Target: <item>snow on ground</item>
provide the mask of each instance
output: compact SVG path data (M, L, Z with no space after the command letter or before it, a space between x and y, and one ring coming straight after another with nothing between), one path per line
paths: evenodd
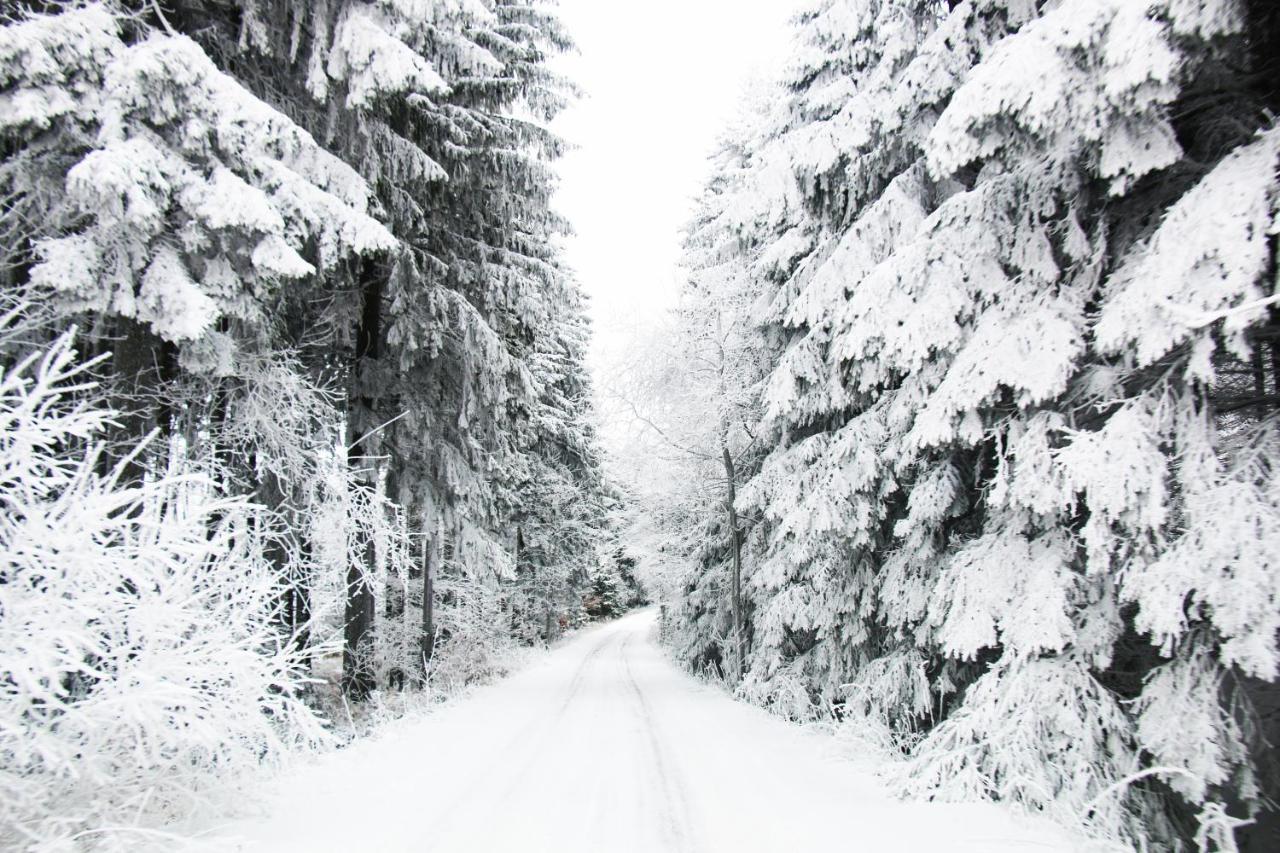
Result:
M579 634L527 670L421 718L391 725L382 735L303 766L276 780L260 804L261 816L219 827L209 839L215 849L259 853L342 851L449 853L453 851L584 851L692 851L737 853L798 850L1044 852L1074 850L1070 840L1053 828L990 804L899 803L886 797L875 776L838 757L835 739L782 721L695 680L667 660L654 642L654 613L645 611Z

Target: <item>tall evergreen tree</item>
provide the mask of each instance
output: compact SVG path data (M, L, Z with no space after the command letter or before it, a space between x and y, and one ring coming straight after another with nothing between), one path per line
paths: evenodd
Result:
M556 519L555 510L577 505L563 558L576 566L585 561L603 493L582 361L585 330L581 300L558 260L553 239L565 226L550 209L551 163L563 146L544 127L573 89L546 69L546 59L570 44L553 15L538 5L503 2L174 2L141 4L131 15L112 5L55 5L0 32L0 73L15 106L5 114L5 274L12 284L46 294L61 317L87 322L86 351L113 351L111 386L130 427L117 437L139 480L176 465L207 464L227 491L255 495L276 513L274 563L295 581L284 626L305 633L310 586L339 563L344 577L345 687L353 697L366 696L387 673L413 667L404 636L408 573L429 584L421 554L441 562L445 538L454 565L496 598L515 575L518 514ZM134 445L153 428L162 434L143 455L130 455ZM559 488L520 488L555 473ZM566 577L577 576L556 554L545 559ZM336 469L335 443L345 448L345 473ZM271 412L273 398L293 404L289 412ZM419 596L421 624L432 604Z
M773 291L768 307L754 312L762 342L783 341L759 404L769 453L740 494L739 513L758 517L764 546L747 569L753 624L746 694L796 715L833 707L905 754L903 788L937 797L1004 796L1136 845L1187 839L1228 847L1239 816L1261 809L1254 767L1263 753L1246 706L1276 678L1275 601L1267 556L1272 526L1268 351L1274 286L1276 151L1270 117L1276 89L1257 80L1274 66L1275 15L1263 4L1240 2L936 2L823 0L798 17L801 48L775 114L747 129L741 143L758 151L720 239L754 247L759 260L738 292ZM1202 737L1180 738L1176 719L1193 720ZM714 327L714 315L704 312L694 335Z

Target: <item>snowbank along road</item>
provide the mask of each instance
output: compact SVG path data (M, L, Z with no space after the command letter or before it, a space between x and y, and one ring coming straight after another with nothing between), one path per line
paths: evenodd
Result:
M837 756L835 741L772 717L688 676L665 658L654 642L654 614L644 611L577 635L530 669L417 720L394 724L380 737L325 757L280 779L262 805L264 816L221 828L213 840L220 849L274 853L327 851L393 853L624 851L739 853L746 851L972 851L978 853L1069 851L1072 843L1052 829L988 804L906 804L887 799L874 775Z

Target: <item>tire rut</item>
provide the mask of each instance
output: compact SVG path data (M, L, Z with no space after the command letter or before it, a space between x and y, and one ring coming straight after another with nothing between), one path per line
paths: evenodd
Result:
M687 791L682 775L663 747L658 724L651 705L635 678L627 652L634 635L628 635L619 650L630 691L635 700L644 726L653 760L655 773L662 796L664 811L664 828L672 845L672 850L682 853L694 853L698 848L690 812Z
M451 798L438 821L433 824L433 837L427 841L422 853L430 853L438 848L456 822L462 811L460 807L474 798L495 775L509 776L510 780L494 802L495 810L509 800L532 767L536 756L546 740L546 735L555 729L585 682L587 672L596 659L609 645L617 640L617 634L610 634L597 643L582 659L567 686L564 698L551 715L536 717L525 724L494 753L495 757ZM519 769L512 773L510 769L517 762Z

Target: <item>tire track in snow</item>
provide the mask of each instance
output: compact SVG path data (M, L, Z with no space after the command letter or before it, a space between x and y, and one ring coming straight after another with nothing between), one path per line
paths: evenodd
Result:
M655 614L632 615L555 650L547 663L459 700L457 706L294 769L259 792L266 810L208 828L209 851L249 853L365 853L607 853L770 853L848 850L1078 853L1084 846L1045 823L986 804L901 803L886 797L878 777L835 757L836 741L798 729L700 684L666 660L647 634ZM499 809L493 798L529 760L534 769ZM352 820L353 813L378 815L378 820Z
M535 767L537 757L548 745L553 743L550 736L560 724L567 710L581 691L592 664L612 642L616 645L617 634L611 633L599 643L584 657L567 686L565 697L534 741L535 747L526 755L522 757L517 770L505 774L511 777L495 800L494 810L501 814L502 807L509 802L518 790L520 785Z
M644 726L664 807L663 827L671 843L671 849L680 853L693 853L698 850L687 794L687 789L682 775L663 747L661 733L650 703L635 678L627 651L635 635L629 633L618 651L623 663L629 689L635 700Z
M582 687L588 667L601 653L611 641L619 636L615 633L610 633L585 656L572 677L567 688L565 697L558 709L556 715L557 720L562 716L570 704L580 691Z
M546 735L555 729L570 705L583 688L589 668L606 648L617 641L618 635L610 632L582 658L566 687L564 698L551 714L535 716L521 727L494 752L495 757L460 787L435 822L431 823L431 838L426 841L422 853L431 853L447 838L467 804L475 801L487 782L496 777L511 777L494 803L495 811L513 796L519 784L534 766L535 759L547 742ZM520 768L513 773L510 769L514 764Z

